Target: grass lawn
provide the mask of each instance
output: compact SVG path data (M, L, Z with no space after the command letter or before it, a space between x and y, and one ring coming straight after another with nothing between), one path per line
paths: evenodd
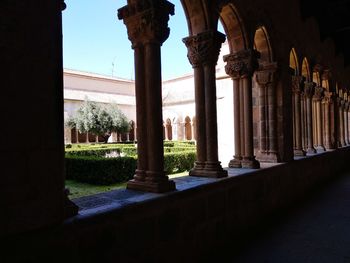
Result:
M122 183L119 183L107 186L103 186L93 185L85 183L81 183L73 180L66 180L65 183L66 187L69 189L70 193L69 197L72 199L81 197L95 194L108 191L125 188L126 186L126 182ZM188 172L183 172L181 173L169 175L169 178L173 179L174 178L188 175Z

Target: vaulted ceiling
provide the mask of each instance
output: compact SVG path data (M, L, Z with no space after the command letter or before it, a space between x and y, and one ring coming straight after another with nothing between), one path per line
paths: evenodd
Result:
M329 37L334 41L336 48L337 54L342 53L344 56L346 66L350 66L350 0L300 0L301 9L301 13L304 19L311 17L315 17L319 25L320 29L321 41Z

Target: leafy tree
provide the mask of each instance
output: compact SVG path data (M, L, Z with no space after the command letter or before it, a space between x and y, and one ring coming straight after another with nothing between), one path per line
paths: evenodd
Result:
M74 116L66 121L66 125L72 128L77 128L80 132L85 133L89 132L104 138L106 143L112 132L116 132L123 133L128 132L130 129L129 121L123 112L114 104L109 104L105 105L85 100L84 102L77 111Z

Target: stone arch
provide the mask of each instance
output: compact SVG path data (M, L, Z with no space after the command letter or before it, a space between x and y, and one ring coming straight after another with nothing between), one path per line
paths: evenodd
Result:
M172 140L172 122L170 118L169 118L167 119L166 120L165 126L166 132L166 139L168 140Z
M253 107L253 131L254 153L260 161L267 162L278 162L279 160L277 149L277 111L276 100L277 93L275 89L276 85L276 77L277 65L273 59L273 53L270 41L270 38L265 26L257 26L254 37L254 49L258 52L259 56L258 60L259 64L259 68L255 72L254 84L252 94L253 99L252 103Z
M313 71L312 74L312 81L318 85L319 86L321 86L321 79L319 71Z
M230 3L222 7L220 14L220 20L222 24L226 34L230 50L230 53L236 52L241 50L245 50L249 48L249 43L244 23L239 14L238 11L232 3Z
M311 81L310 72L310 68L308 60L305 56L302 63L302 69L301 73L304 78L305 76L306 81Z
M293 47L290 52L289 64L290 68L294 70L294 74L292 75L299 75L299 63L297 54L295 48Z
M259 60L263 62L272 62L273 60L273 54L272 50L269 36L265 26L260 26L256 29L254 37L254 47L260 54L260 58Z
M186 116L185 121L185 139L188 140L192 140L192 127L191 120L189 116Z
M182 7L183 7L187 22L188 26L189 35L195 35L199 33L203 32L209 29L210 27L210 21L208 21L208 17L206 7L206 1L200 0L181 0Z

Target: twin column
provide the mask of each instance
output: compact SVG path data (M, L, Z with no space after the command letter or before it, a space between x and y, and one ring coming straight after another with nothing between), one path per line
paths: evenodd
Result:
M255 50L245 50L225 56L224 57L224 61L228 63L225 67L226 73L232 77L233 81L234 109L234 119L235 151L234 159L229 162L229 167L234 168L253 168L255 169L260 167L260 163L256 160L254 155L253 134L253 124L252 101L252 77L254 72L258 67L258 63L257 59L259 55Z
M165 0L159 0L156 5L151 6L130 0L127 5L118 10L118 18L123 19L128 31L128 36L132 44L134 50L135 66L135 85L136 101L138 158L137 169L135 173L134 179L128 182L127 188L130 189L153 192L167 192L175 189L175 183L169 180L164 171L163 132L161 77L161 59L160 48L163 42L168 38L170 30L168 26L169 15L174 15L174 5Z
M195 167L189 172L191 176L213 177L218 178L227 176L227 171L223 170L218 159L217 121L216 90L216 66L222 44L225 40L225 35L219 32L210 30L197 35L184 38L183 41L188 49L188 58L194 69L195 94L196 128L197 152L197 159L195 163Z

